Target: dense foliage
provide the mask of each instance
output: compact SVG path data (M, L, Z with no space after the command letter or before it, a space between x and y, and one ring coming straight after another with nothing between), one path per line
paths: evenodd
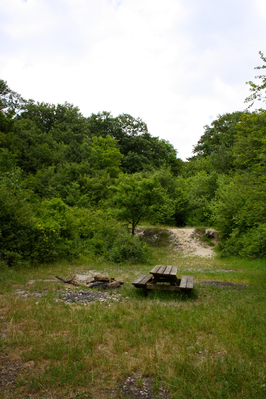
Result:
M66 103L57 105L27 101L9 88L6 82L0 79L0 260L10 265L22 262L45 262L64 257L72 258L85 254L98 255L117 262L144 260L147 248L134 234L136 226L142 221L156 224L213 226L219 229L221 236L220 248L223 255L237 255L245 257L265 257L266 250L266 110L233 112L221 115L208 126L193 150L194 154L186 163L177 158L177 152L169 142L152 136L148 131L147 125L139 118L126 114L115 117L106 112L84 117L76 106ZM252 94L251 102L259 92L259 99L263 99L262 94L266 77L260 76L264 83L259 86L250 82Z
M147 247L137 238L132 236L136 226L135 219L129 221L133 223L131 233L123 222L128 219L118 211L119 201L114 191L131 179L133 182L132 189L140 194L137 206L146 211L137 218L149 215L155 219L155 202L158 209L164 205L157 202L161 199L171 201L166 188L163 188L154 173L161 168L168 168L172 177L184 163L176 158L176 151L170 143L150 135L144 122L124 113L116 118L105 112L85 118L76 107L68 103L56 105L23 100L20 95L12 91L4 81L0 81L0 220L0 258L9 265L27 261L34 263L51 261L63 257L76 257L88 253L98 255L117 262L124 260L133 261L142 261L147 253ZM159 220L163 221L165 212L161 212ZM155 183L156 188L149 193ZM133 201L131 197L128 206Z

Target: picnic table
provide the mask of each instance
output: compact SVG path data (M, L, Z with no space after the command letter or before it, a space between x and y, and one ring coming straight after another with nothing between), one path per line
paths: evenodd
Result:
M146 290L150 290L155 289L159 290L180 291L188 291L193 289L193 276L182 276L180 279L176 277L177 271L177 266L167 266L157 265L151 270L149 275L142 276L137 279L132 283L135 287L139 288L143 288Z

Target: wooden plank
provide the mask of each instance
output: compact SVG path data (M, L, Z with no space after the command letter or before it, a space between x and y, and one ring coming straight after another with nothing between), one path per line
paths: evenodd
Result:
M137 279L132 283L135 287L139 288L143 288L145 287L147 282L149 282L152 278L152 276L150 275L145 275L147 276L144 275Z
M158 270L156 274L163 274L166 268L166 266L161 266L159 270Z
M138 278L132 282L133 285L137 284L146 276L142 276Z
M188 276L187 281L187 289L193 289L193 276Z
M176 276L177 272L177 267L176 266L172 266L171 272L169 274L172 276Z
M166 269L165 269L163 274L165 275L169 275L172 269L172 266L167 266Z
M162 265L157 265L149 272L152 274L157 273L157 271L161 266Z
M150 281L152 278L152 276L150 275L146 275L142 281L141 282L142 285L146 285L146 283Z
M180 284L179 288L180 287L182 289L186 289L187 287L187 276L182 276Z
M180 287L176 286L167 285L159 284L146 284L146 289L149 290L156 289L154 290L159 290L176 291L180 291Z

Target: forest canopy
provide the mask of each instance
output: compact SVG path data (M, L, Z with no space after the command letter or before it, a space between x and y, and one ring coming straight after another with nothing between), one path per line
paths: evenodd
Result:
M137 225L142 222L154 224L181 226L211 226L219 229L221 237L220 248L222 256L266 257L266 111L262 109L239 111L219 115L211 124L204 127L204 132L194 147L192 156L186 163L177 157L177 150L167 141L151 135L145 122L128 114L113 117L108 111L84 117L77 106L67 103L57 105L26 100L19 94L9 88L7 82L0 80L0 263L10 265L26 262L34 263L53 261L60 257L75 258L88 253L118 262L125 260L134 262L144 260L148 249L134 234ZM265 75L259 75L260 84L250 83L251 96L245 101L265 100ZM265 57L260 53L264 63ZM266 68L265 64L258 69Z

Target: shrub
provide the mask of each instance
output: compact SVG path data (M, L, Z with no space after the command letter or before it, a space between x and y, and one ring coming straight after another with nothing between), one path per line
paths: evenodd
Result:
M84 208L72 208L67 205L59 197L37 202L32 192L23 188L19 172L5 176L0 182L0 260L10 266L20 264L27 260L36 263L53 261L61 257L73 259L83 254L96 254L117 262L124 260L135 261L142 261L146 255L145 245L136 238L127 234L122 224L103 210L91 210Z
M196 225L209 224L210 219L211 215L210 202L214 197L217 186L217 174L213 171L210 175L203 171L202 171L191 177L187 181L187 200L188 198L186 224L191 226Z
M213 221L215 226L221 233L221 239L220 246L223 255L234 255L244 257L264 257L266 254L266 242L265 238L266 226L266 210L265 201L266 197L265 186L265 178L257 178L251 175L249 176L241 175L233 178L229 177L219 179L219 187L217 191L215 200L213 200L211 207L213 214Z
M259 258L266 257L266 224L262 224L254 228L253 228L244 233L240 234L236 229L229 238L221 242L222 255L227 256L238 255L244 258Z
M113 244L112 248L110 250L108 258L113 261L119 263L123 261L129 261L132 263L140 263L146 260L148 254L148 250L146 244L137 237L126 232L121 234L120 234L116 240Z
M147 246L136 237L129 234L123 224L112 217L109 213L102 210L90 210L83 208L76 208L73 213L77 219L79 235L82 241L82 250L84 253L88 252L97 255L102 255L107 259L118 263L126 260L132 262L142 262L145 258L147 254Z
M35 215L29 203L29 200L31 193L23 187L20 170L13 170L12 172L4 174L0 180L0 258L6 262L9 266L18 263L23 259L26 258L31 248L35 230Z

